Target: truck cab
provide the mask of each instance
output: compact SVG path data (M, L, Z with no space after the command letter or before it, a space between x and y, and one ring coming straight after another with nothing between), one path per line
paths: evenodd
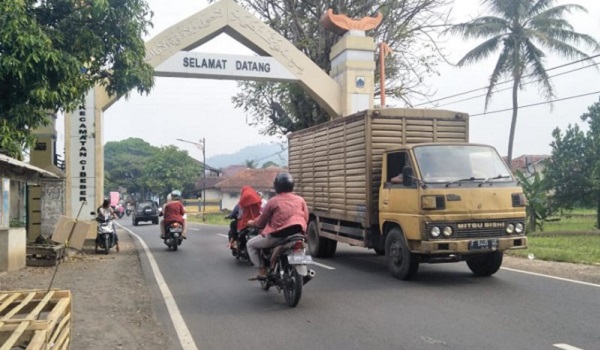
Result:
M522 249L527 247L527 239L525 235L525 198L521 189L511 172L494 148L486 145L463 143L423 143L403 145L386 150L383 155L381 181L379 191L379 228L382 238L378 248L385 251L388 267L393 276L402 279L409 279L415 275L420 262L434 263L441 262L465 261L475 275L488 276L496 272L502 264L503 252L508 249Z

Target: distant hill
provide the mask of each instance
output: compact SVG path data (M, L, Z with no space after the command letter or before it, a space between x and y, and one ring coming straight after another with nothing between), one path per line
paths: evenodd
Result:
M260 144L245 147L233 154L229 154L219 155L207 158L206 161L207 165L217 168L221 168L233 165L243 165L248 160L255 160L259 169L264 163L271 161L280 166L287 166L288 162L288 158L287 145L282 149L283 146L279 144Z

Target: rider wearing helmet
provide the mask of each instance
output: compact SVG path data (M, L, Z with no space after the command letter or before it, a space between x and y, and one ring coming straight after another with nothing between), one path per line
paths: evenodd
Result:
M171 201L166 203L163 210L163 214L164 218L161 227L161 238L164 239L165 235L165 228L171 224L177 222L181 224L183 228L182 238L186 239L186 228L184 214L185 216L185 209L183 205L180 201L181 197L181 191L175 190L170 193Z
M262 259L259 258L259 250L273 247L281 243L288 235L306 231L308 219L308 209L306 203L302 197L292 193L294 185L293 177L288 172L280 172L274 180L274 188L277 195L269 200L265 206L260 216L255 220L248 221L248 224L259 228L264 228L261 234L249 240L247 244L249 256L254 266L259 268L258 274L250 280L265 279L267 275L266 267L262 265Z
M97 208L97 215L105 217L112 216L116 219L118 218L116 213L110 205L110 199L107 197L105 197L102 203L102 205ZM114 239L115 241L116 251L119 252L120 250L118 237L116 229L114 222L112 222ZM97 241L96 244L96 248L97 250L98 245Z

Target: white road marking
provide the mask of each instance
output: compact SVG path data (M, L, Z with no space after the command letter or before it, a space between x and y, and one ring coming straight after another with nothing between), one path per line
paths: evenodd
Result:
M224 234L217 234L217 235L227 238L229 238L228 235Z
M184 320L171 293L169 288L160 271L157 263L145 242L139 236L129 229L119 224L118 225L127 231L136 238L144 249L145 253L146 253L157 283L162 294L167 307L167 309L176 331L181 345L184 350L198 350L198 349Z
M560 348L566 350L584 350L567 344L553 344L554 347Z
M335 270L336 268L323 264L313 261L313 263L311 264L330 270Z
M189 230L200 231L201 229L200 228L196 228L190 227Z
M519 270L510 268L502 267L500 268L509 271L533 275L543 277L559 280L573 283L596 287L600 288L599 284L590 283L588 282L580 281L564 278L548 275L537 273Z

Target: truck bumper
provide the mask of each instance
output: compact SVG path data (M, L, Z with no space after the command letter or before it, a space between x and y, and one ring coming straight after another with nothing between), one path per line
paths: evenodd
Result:
M510 237L486 238L481 238L454 240L442 240L417 242L414 246L411 244L411 250L413 253L424 254L475 254L490 251L502 251L510 249L526 249L528 241L526 236L514 236ZM491 240L497 240L497 246L489 249L473 249L470 242L475 241L489 241Z

